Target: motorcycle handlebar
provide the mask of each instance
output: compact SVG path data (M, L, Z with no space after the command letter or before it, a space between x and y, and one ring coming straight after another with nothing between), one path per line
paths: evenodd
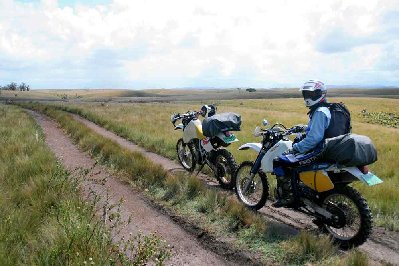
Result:
M306 125L301 125L301 124L293 126L293 127L287 129L284 125L280 123L275 123L270 129L275 131L282 132L284 131L283 135L289 135L295 133L301 133L305 131L307 127ZM279 126L283 127L285 129L280 128Z
M174 114L171 116L171 122L172 122L174 126L176 122L177 121L184 118L193 116L197 116L202 114L202 111L188 111L187 113L181 114L180 113Z
M283 135L286 136L290 135L294 133L296 133L294 129L295 128L290 128L284 132Z
M275 124L269 129L263 130L265 129L261 129L260 135L263 135L267 133L268 132L273 132L280 133L284 136L286 136L290 135L294 133L298 133L298 127L296 126L292 127L287 129L283 124ZM280 126L284 127L282 128L278 127Z

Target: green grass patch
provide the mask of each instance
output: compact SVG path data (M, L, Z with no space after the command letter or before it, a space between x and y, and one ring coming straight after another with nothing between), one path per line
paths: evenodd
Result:
M333 244L330 238L326 236L317 236L302 232L296 237L297 241L285 243L285 249L287 252L286 257L284 258L287 263L292 264L303 264L307 262L315 262L324 260L336 254L337 248Z
M365 111L361 113L363 120L369 123L375 124L379 124L384 126L389 127L399 128L399 117L396 113L388 112L369 112Z
M103 222L95 216L95 201L88 199L81 199L78 178L72 178L68 172L57 162L55 157L45 144L43 133L32 118L19 108L0 104L0 202L0 265L76 265L80 264L119 265L128 265L153 260L163 261L169 253L162 247L163 243L157 236L136 236L131 245L125 247L135 258L128 259L115 244L110 233Z
M358 250L353 250L355 251L351 251L344 259L340 265L353 266L366 266L370 265L367 255L362 252Z

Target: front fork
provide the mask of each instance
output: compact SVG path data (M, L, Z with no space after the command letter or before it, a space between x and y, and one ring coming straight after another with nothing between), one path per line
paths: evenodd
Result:
M261 162L267 151L262 148L257 157L251 169L250 174L244 185L243 189L243 193L246 193L248 190L253 181L253 179L255 175L259 170L261 166Z
M197 162L200 164L204 164L206 157L205 152L203 146L202 148L201 140L197 140L194 145L195 145L196 148L195 149Z
M215 164L214 165L215 154L214 154L216 151L213 147L212 150L208 151L204 148L202 142L201 144L201 140L197 140L199 141L196 144L196 153L198 158L197 160L201 166L197 173L198 174L206 164L209 166L214 173L217 173L217 168Z

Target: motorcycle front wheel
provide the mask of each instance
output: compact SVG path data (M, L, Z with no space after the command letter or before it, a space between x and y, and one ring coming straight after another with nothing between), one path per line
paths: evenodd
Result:
M332 236L333 239L341 248L346 249L358 246L364 243L371 233L372 227L372 216L371 211L366 201L357 190L348 186L337 186L331 191L324 194L321 200L321 206L334 215L337 219L337 221L333 223L319 225L322 230Z
M237 165L231 153L225 149L220 149L216 151L214 163L216 168L216 172L215 175L221 187L227 189L233 189L235 183L234 180L234 175L237 168Z
M183 139L181 138L177 141L176 148L178 159L183 168L188 171L191 172L195 169L196 163L195 154L192 145L184 143Z
M253 210L258 210L264 206L269 195L269 187L268 182L266 176L263 172L258 171L251 179L251 170L253 166L253 162L245 161L238 168L236 172L235 181L235 191L237 196L239 200L243 202L245 206Z

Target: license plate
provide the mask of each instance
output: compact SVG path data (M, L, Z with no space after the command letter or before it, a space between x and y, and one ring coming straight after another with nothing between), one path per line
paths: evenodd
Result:
M373 173L370 172L366 174L363 174L360 176L363 180L366 183L370 186L376 185L381 183L383 182L380 178L373 174Z
M234 142L236 139L235 135L231 134L231 135L227 137L226 135L223 140L225 141L223 142L229 143Z

